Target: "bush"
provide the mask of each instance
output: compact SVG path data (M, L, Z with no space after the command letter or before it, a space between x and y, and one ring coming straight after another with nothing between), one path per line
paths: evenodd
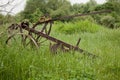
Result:
M72 22L81 21L89 20L91 22L95 22L94 18L93 17L89 15L90 16L85 16L73 18L72 21Z
M69 22L64 24L65 23L59 23L55 26L57 26L56 29L58 31L62 33L71 34L81 32L89 32L93 33L98 31L100 28L100 26L96 24L89 21L89 20L86 20L82 21L78 21L73 23Z
M115 23L115 27L113 28L120 28L120 21L119 23Z
M109 15L105 16L104 15L101 19L101 24L107 26L105 27L114 28L115 20L115 18Z

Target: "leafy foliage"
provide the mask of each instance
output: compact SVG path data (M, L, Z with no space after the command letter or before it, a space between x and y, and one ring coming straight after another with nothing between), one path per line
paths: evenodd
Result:
M27 3L27 4L24 11L23 10L22 15L25 17L23 18L30 19L31 22L35 21L36 19L36 17L40 18L38 17L45 15L43 14L48 14L52 16L53 17L61 16L64 15L68 15L69 13L70 7L71 5L69 4L71 3L66 0L46 0L48 1L44 0L38 0L32 1L34 0L28 0ZM35 18L33 17L34 15L35 17ZM36 14L37 16L35 16Z
M57 24L57 26L56 30L60 32L68 34L72 34L80 32L89 32L93 33L99 31L100 27L100 26L94 23L92 23L88 20L83 20L85 21L79 21L71 23L69 21L67 24L67 21L64 25L64 23Z
M85 4L75 4L73 5L71 10L74 14L81 13L87 13L93 11L94 9L97 5L96 1L95 0L91 0Z
M114 17L113 17L109 15L105 16L104 15L101 19L101 24L102 24L111 28L114 28L115 21Z
M118 28L119 27L120 19L120 13L119 15L120 11L120 7L119 9L120 4L119 0L108 0L108 2L106 2L106 3L102 5L98 5L95 9L96 10L111 10L111 15L103 16L101 18L102 23L101 21L101 23L108 27L113 28ZM98 23L99 23L99 22L98 21ZM109 25L108 26L108 24L109 24Z

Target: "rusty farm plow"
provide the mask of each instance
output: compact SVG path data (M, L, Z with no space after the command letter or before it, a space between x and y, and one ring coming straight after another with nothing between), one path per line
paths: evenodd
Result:
M78 47L79 44L81 39L79 37L79 39L76 45L75 46L67 43L65 42L50 36L51 28L52 30L52 25L54 21L62 20L75 17L83 16L95 14L99 14L109 12L111 11L95 11L97 12L93 12L84 14L79 14L68 16L66 16L58 18L51 18L50 16L46 15L42 17L41 17L39 21L32 25L32 27L30 27L30 23L26 21L24 21L19 24L12 24L12 25L7 28L9 29L7 29L9 34L10 34L7 40L6 39L6 44L8 44L10 39L14 38L15 35L20 35L21 37L21 43L25 46L31 45L32 47L33 45L36 46L38 48L39 48L41 44L47 40L48 40L55 43L56 44L50 44L50 48L51 52L52 52L56 53L58 49L62 50L63 51L67 51L72 50L77 51L85 55L92 56L92 57L96 57L97 56L84 50ZM36 29L38 25L42 25L43 26L41 30ZM41 41L41 38L45 38L45 40L43 41ZM50 28L47 28L48 27Z

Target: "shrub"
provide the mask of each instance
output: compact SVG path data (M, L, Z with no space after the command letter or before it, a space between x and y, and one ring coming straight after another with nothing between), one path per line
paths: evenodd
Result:
M89 15L90 16L85 16L73 18L72 21L73 22L80 21L89 20L91 22L95 22L95 21L93 17Z
M98 31L100 28L100 26L96 24L89 21L89 20L86 20L82 21L78 21L73 23L69 22L64 24L65 23L59 23L55 26L57 26L56 29L58 31L62 33L71 34L81 32L89 32L93 33Z
M106 26L110 28L114 28L115 18L109 15L105 16L104 15L101 19L101 24Z
M115 27L113 28L120 28L120 22L116 23L115 22Z

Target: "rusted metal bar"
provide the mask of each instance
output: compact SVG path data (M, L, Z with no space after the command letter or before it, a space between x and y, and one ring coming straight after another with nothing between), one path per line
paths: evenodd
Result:
M14 34L10 36L9 36L5 42L7 45L8 43L8 42L12 37L15 41L15 37L14 39L15 34Z
M41 31L41 32L45 32L43 31L45 30L47 25L49 24L47 23L45 23ZM38 35L36 39L37 42L40 37L40 35Z
M53 22L50 22L50 27L47 34L49 35L51 31Z
M45 23L41 31L42 33L46 30L45 34L46 33L48 36L50 34L52 26L52 22L50 22L50 26L48 32L47 32L47 28L46 28L48 24L49 23ZM40 35L38 35L38 38L37 36L36 40L37 42L40 37Z
M79 38L77 43L76 46L78 46L80 42L81 38Z
M104 10L102 11L96 11L88 13L83 14L79 14L67 16L61 17L50 19L43 21L39 21L35 24L34 24L32 28L34 28L38 25L44 23L48 22L46 23L54 21L67 19L75 17L83 16L90 15L99 14L112 12L109 10Z
M41 31L42 32L45 30L47 25L49 24L47 23L46 22Z
M53 42L55 42L59 44L61 44L70 49L70 50L74 50L79 52L85 55L92 56L92 57L96 57L97 56L84 50L79 48L80 47L74 46L72 45L57 39L48 35L38 31L32 28L26 27L24 29L31 32L32 33L39 35L42 37L43 37Z

